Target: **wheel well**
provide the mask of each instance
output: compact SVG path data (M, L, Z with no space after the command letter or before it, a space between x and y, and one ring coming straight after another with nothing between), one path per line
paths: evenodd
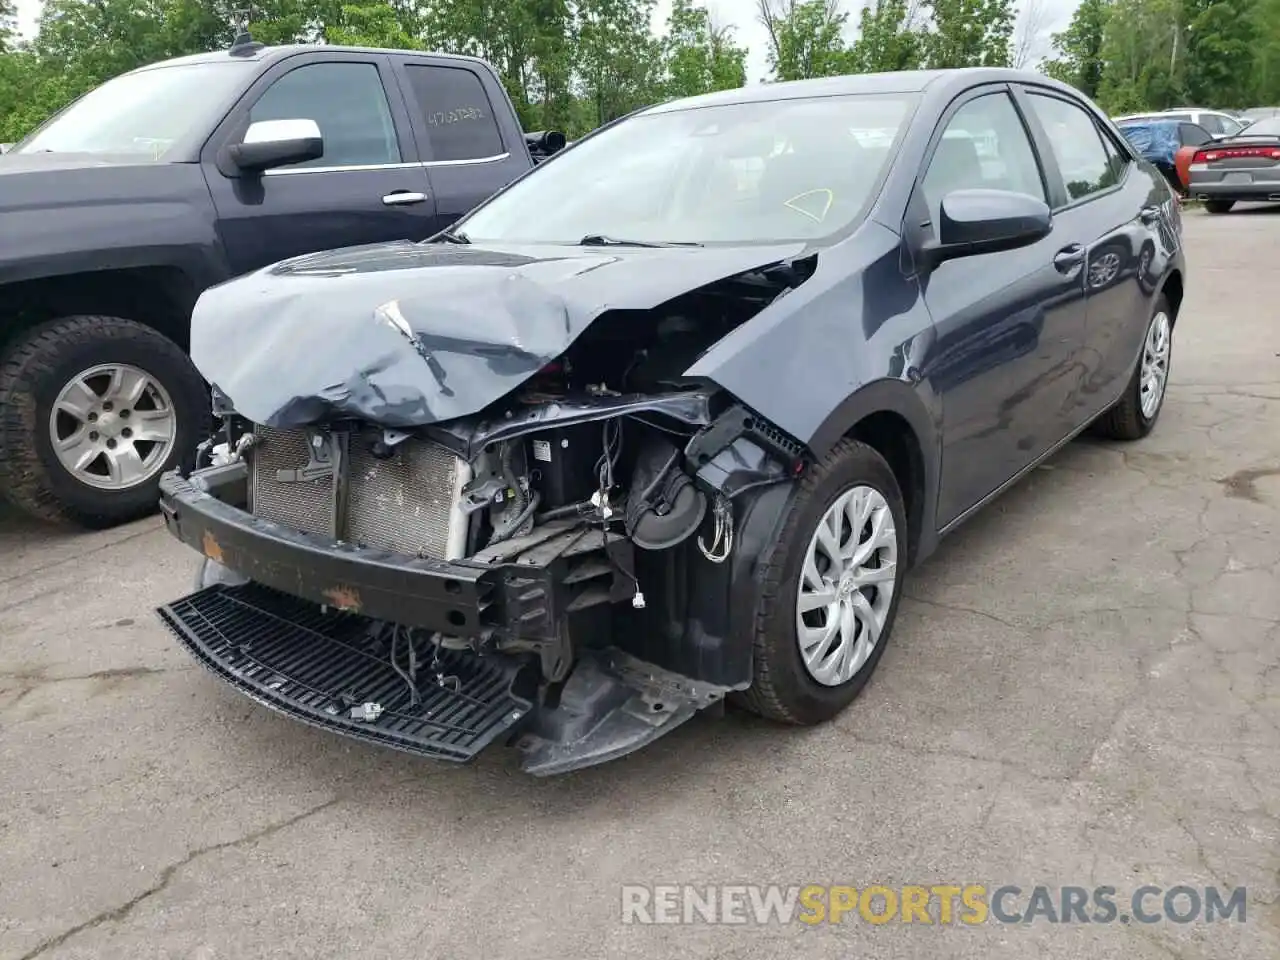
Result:
M187 275L174 267L142 267L114 270L96 271L16 282L0 287L0 346L39 323L60 317L80 314L116 316L146 325L165 335L185 350L189 348L189 320L199 291Z
M1177 318L1184 295L1183 279L1179 270L1173 270L1167 278L1162 291L1168 300L1174 321Z
M870 446L883 456L892 469L903 496L908 522L908 553L910 559L916 555L922 528L925 497L924 485L925 475L923 456L918 438L905 418L891 411L881 411L864 417L846 435Z

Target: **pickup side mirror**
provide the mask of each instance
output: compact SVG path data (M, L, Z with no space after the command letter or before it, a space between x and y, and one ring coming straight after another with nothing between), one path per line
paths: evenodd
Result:
M1016 249L1034 244L1048 235L1052 228L1052 212L1043 201L1025 194L1010 191L986 189L961 189L947 194L942 201L937 231L938 239L925 247L924 254L929 263L935 266L949 259Z
M237 169L244 172L255 173L278 167L318 159L324 155L323 137L316 121L309 119L288 119L255 122L250 125L242 143L231 146L228 152L230 160Z

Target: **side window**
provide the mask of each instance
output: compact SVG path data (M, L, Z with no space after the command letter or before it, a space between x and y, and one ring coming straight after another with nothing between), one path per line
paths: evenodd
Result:
M1048 138L1071 200L1079 200L1106 189L1118 182L1120 171L1113 166L1101 136L1090 114L1080 107L1055 97L1032 93L1028 98Z
M1199 118L1199 125L1205 128L1210 134L1217 135L1224 134L1227 130L1220 115L1209 113L1202 113Z
M1221 128L1220 134L1230 136L1236 134L1243 128L1243 125L1233 118L1225 115L1215 115Z
M268 88L251 109L250 121L293 119L313 119L319 127L324 140L324 155L319 159L283 169L354 166L399 163L402 159L386 94L376 65L372 63L331 62L305 65L285 74Z
M437 161L464 161L496 157L504 152L501 136L493 110L480 79L473 71L463 68L408 64L406 69L412 91L426 126L431 150L431 159Z
M979 188L1006 190L1026 194L1045 200L1046 193L1030 140L1010 97L1003 92L978 97L961 106L948 122L931 158L922 186L932 219L937 222L942 198L953 190Z
M1104 151L1107 157L1107 161L1113 182L1117 182L1123 178L1126 167L1129 162L1129 158L1104 131L1095 126L1098 135L1102 142Z
M1192 123L1179 123L1180 141L1183 146L1200 146L1212 140L1209 134L1204 128Z

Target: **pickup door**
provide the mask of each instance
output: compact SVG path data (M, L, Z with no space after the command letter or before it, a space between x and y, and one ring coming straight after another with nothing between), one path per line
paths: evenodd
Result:
M436 204L397 77L388 55L327 52L322 50L289 56L263 73L219 126L203 150L202 163L218 219L218 229L233 276L294 256L331 248L398 239L423 239L434 232L438 222ZM222 147L241 142L251 122L284 119L313 119L324 137L323 158L250 176L233 176L218 160Z
M436 228L444 229L533 166L515 110L494 73L479 62L458 58L428 58L402 54L391 54L410 112L418 148L424 160L435 197Z

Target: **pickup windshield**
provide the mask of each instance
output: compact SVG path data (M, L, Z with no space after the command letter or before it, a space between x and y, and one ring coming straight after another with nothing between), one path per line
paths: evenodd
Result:
M191 63L144 70L119 76L94 89L47 122L14 149L13 153L87 153L133 155L155 160L162 159L176 143L199 128L212 127L214 114L250 77L257 65L247 60L222 63Z
M587 236L616 237L639 243L763 243L824 239L852 225L865 211L911 117L917 98L914 94L870 94L717 105L641 115L606 129L552 158L457 225L472 242L557 243L577 245Z

